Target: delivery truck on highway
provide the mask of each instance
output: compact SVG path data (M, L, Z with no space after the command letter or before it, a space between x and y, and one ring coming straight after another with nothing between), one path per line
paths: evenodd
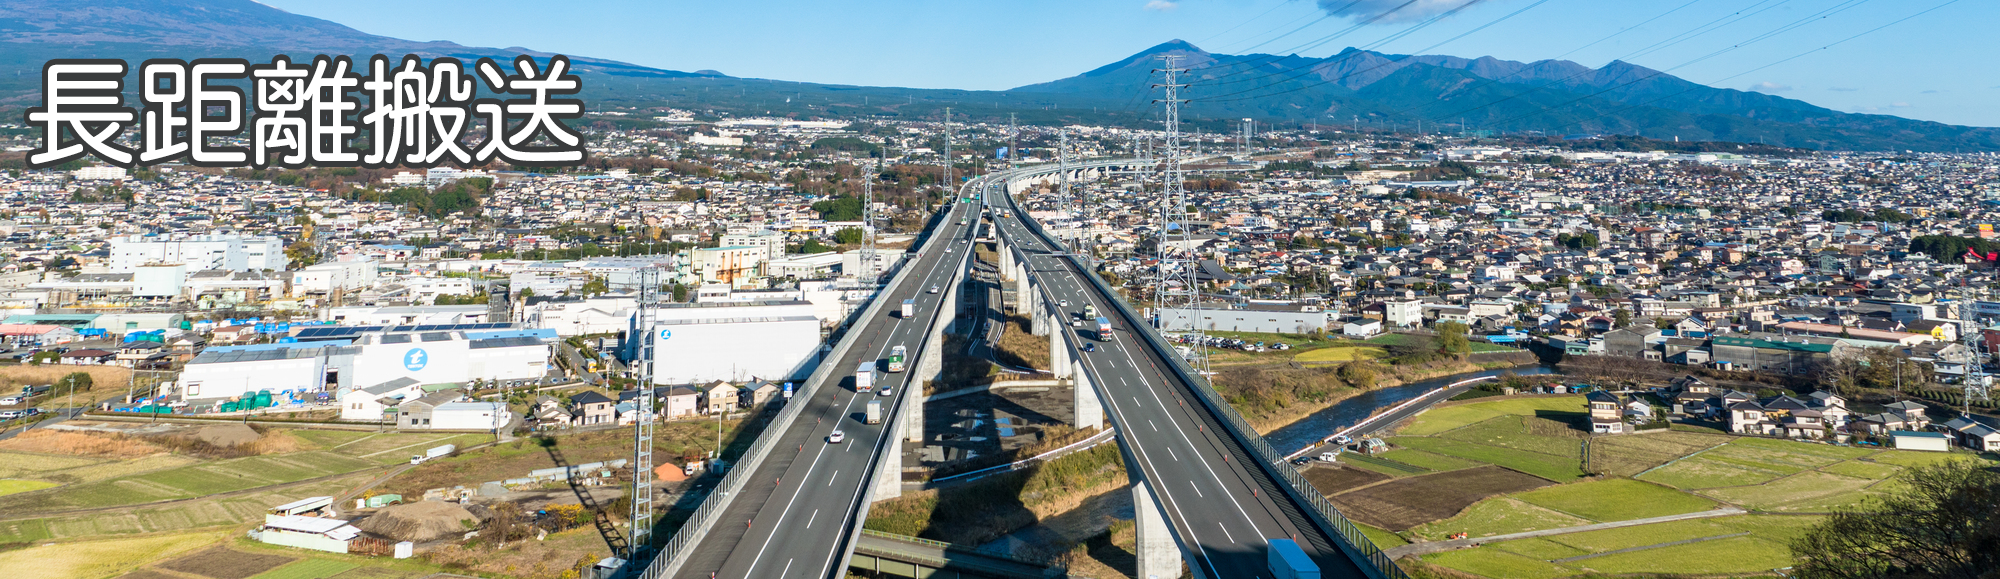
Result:
M887 372L896 373L903 372L905 368L906 350L905 346L899 344L892 349L889 355L888 360Z
M871 367L875 364L871 361L864 361L862 365L856 372L854 376L855 382L855 391L859 393L864 393L871 392L873 388L873 372Z
M866 406L866 424L878 424L882 422L882 402L879 400L870 400ZM1313 577L1317 578L1316 573Z
M1271 539L1267 557L1269 567L1276 579L1321 579L1321 573L1316 565L1292 539Z
M1098 330L1098 340L1107 342L1113 340L1113 329L1109 318L1100 316L1096 318Z
M907 319L915 316L915 303L914 299L907 299L902 301L900 314L901 318Z

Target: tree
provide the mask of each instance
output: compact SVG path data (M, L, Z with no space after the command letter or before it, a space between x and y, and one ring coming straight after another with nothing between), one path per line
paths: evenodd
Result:
M1908 469L1902 474L1899 489L1856 508L1841 508L1792 543L1795 576L1808 579L1939 578L1952 579L1976 579L1994 577L1993 569L2000 569L2000 518L1992 515L2000 510L2000 476L1979 461L1959 460Z
M1632 319L1631 311L1621 308L1614 312L1613 320L1615 329L1621 329L1631 325Z
M1437 342L1439 352L1448 356L1461 357L1470 353L1470 342L1468 336L1469 329L1465 324L1457 322L1443 322L1436 325L1435 328L1439 334Z
M845 228L835 232L834 239L837 243L846 245L857 244L861 242L863 237L863 231L859 228Z
M533 297L536 293L530 288L524 288L516 293L520 299L525 299Z
M603 294L609 291L607 280L603 277L593 276L591 280L582 285L580 289L583 294L587 296L594 296Z
M73 372L66 375L57 385L71 387L78 391L89 391L94 385L94 381L91 375L85 372Z
M1337 370L1337 374L1343 381L1356 388L1363 389L1371 389L1376 383L1378 375L1374 363L1364 360L1352 360L1341 365Z

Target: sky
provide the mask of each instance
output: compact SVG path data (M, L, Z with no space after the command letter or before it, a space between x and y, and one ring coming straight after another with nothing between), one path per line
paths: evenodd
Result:
M510 47L611 59L670 70L715 70L733 76L835 84L999 90L1072 76L1177 38L1214 53L1273 53L1325 57L1354 45L1394 54L1419 53L1529 61L1558 57L1594 67L1620 59L1720 88L1765 92L1845 112L1883 114L1962 125L2000 126L2000 34L2000 3L1989 0L1021 0L974 2L951 0L732 0L726 1L660 0L259 0L270 6L343 24L365 32L418 41L443 40L471 46Z

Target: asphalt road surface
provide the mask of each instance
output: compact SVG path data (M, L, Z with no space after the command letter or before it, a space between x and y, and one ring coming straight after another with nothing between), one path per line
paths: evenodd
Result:
M955 202L932 234L937 239L904 267L914 268L901 286L889 289L879 299L887 300L881 318L861 321L849 331L863 332L848 358L823 362L836 365L826 384L809 400L793 400L790 404L807 404L793 427L777 435L780 440L701 543L690 547L694 552L678 574L683 578L786 578L844 577L846 570L832 568L840 564L851 529L860 522L852 520L868 484L868 469L890 441L892 420L869 426L864 419L867 401L880 400L886 415L902 396L923 395L906 387L910 373L883 374L890 349L903 344L909 351L912 369L923 333L931 327L941 301L969 249L973 227L958 225L961 218L976 226L979 205ZM876 393L855 393L852 375L861 363L877 364ZM899 317L902 300L915 298L917 315L908 320ZM843 443L828 443L829 434L838 428L847 435ZM884 386L892 389L893 396L878 395Z
M1253 456L1219 430L1219 423L1193 399L1187 385L1161 369L1169 365L1133 334L1133 324L1145 321L1121 318L1106 297L1095 292L1075 262L1029 230L1021 221L1022 211L1016 206L1013 219L998 220L1009 241L1020 245L1028 255L1028 269L1056 299L1069 302L1058 330L1077 332L1083 343L1096 343L1096 352L1079 353L1088 377L1110 395L1102 403L1164 510L1191 566L1209 578L1271 578L1266 559L1270 539L1295 538L1328 577L1364 577L1363 572L1341 551L1315 548L1305 537L1316 532L1301 509L1282 494L1274 480L1248 462ZM1109 341L1098 341L1094 319L1078 329L1069 325L1088 303L1096 305L1100 315L1112 317L1113 335ZM1014 207L1002 189L988 190L988 204L997 207Z

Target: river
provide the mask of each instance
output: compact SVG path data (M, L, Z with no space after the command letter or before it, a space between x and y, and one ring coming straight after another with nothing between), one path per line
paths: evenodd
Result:
M1263 437L1272 447L1283 454L1315 443L1374 414L1377 410L1389 407L1417 397L1431 390L1468 379L1512 373L1524 376L1554 374L1555 369L1547 364L1458 374L1369 391L1340 401L1329 407L1276 430Z

